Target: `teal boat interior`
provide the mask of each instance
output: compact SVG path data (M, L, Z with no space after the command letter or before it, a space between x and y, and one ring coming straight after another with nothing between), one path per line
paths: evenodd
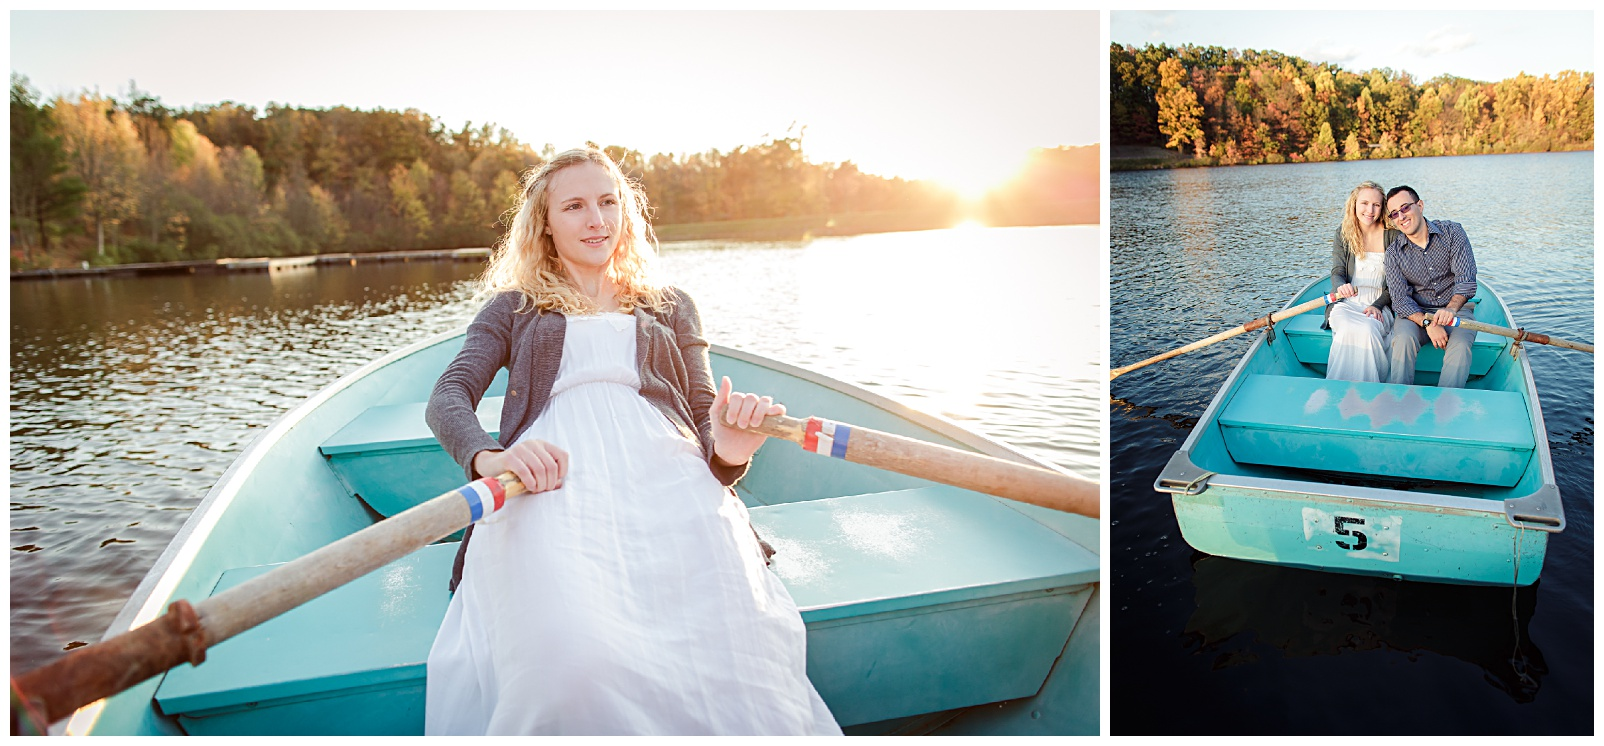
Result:
M1231 376L1182 452L1195 470L1217 474L1361 486L1500 501L1520 499L1552 488L1553 478L1536 390L1523 359L1512 352L1513 339L1487 333L1476 334L1469 379L1464 389L1436 388L1443 352L1427 344L1420 349L1413 385L1325 380L1325 366L1331 343L1331 331L1322 328L1322 315L1317 309L1275 324L1274 342L1266 335L1256 342ZM1474 302L1477 322L1514 327L1497 293L1483 281ZM1556 511L1528 511L1530 527L1551 530L1564 526L1555 499ZM1315 299L1328 290L1328 279L1310 283L1289 302L1289 306ZM1166 469L1167 486L1190 479Z
M1324 376L1332 339L1319 311L1310 311L1280 322L1253 342L1186 440L1154 481L1156 491L1170 495L1183 537L1195 549L1218 556L1326 570L1432 582L1528 585L1540 574L1549 534L1564 530L1565 516L1555 481L1540 404L1525 353L1511 338L1482 332L1474 340L1470 375L1465 388L1437 388L1443 351L1422 346L1413 384L1327 381ZM1476 321L1501 327L1517 328L1495 290L1482 281L1474 301ZM1286 307L1317 299L1330 288L1324 277L1305 286Z
M803 452L794 443L770 442L737 488L759 533L777 550L772 567L796 600L808 632L808 675L848 734L1094 734L1098 732L1098 522ZM422 418L435 379L463 342L459 335L444 335L369 365L309 401L265 432L214 488L113 625L112 634L148 620L176 598L202 599L462 484L463 473L434 440ZM415 735L423 733L425 661L450 597L446 589L458 537L449 537L209 650L206 663L179 669L81 711L65 726L68 733L231 735ZM714 348L714 373L775 396L794 413L815 413L875 429L1043 466L1036 460L941 420L806 370L728 349ZM486 429L494 434L506 385L504 370L477 409Z

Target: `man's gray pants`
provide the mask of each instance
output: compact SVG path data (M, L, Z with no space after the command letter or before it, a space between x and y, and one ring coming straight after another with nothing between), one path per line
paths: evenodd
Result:
M1391 348L1389 383L1413 384L1416 360L1421 345L1431 345L1427 330L1405 317L1397 317L1390 342ZM1449 335L1438 385L1442 387L1463 388L1468 377L1473 343L1477 332L1461 327L1452 327L1447 330ZM1461 320L1474 320L1474 304L1467 303L1455 314ZM1422 308L1428 314L1434 313L1437 308Z

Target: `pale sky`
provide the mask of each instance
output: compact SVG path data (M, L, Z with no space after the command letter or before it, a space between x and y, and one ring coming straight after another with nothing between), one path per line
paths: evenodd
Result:
M1101 69L1107 65L1097 12L600 12L510 11L478 12L12 11L10 15L11 68L47 96L97 89L110 96L125 93L130 79L174 108L231 100L263 109L270 101L308 107L416 108L455 130L465 121L497 123L537 147L550 142L560 149L588 141L629 146L647 153L728 150L805 125L805 150L813 161L853 161L868 172L954 182L993 182L1006 176L1031 148L1091 144L1100 140Z
M1594 13L1583 11L1505 11L1358 9L1339 12L1257 11L1117 11L1110 14L1110 42L1138 46L1163 43L1174 47L1183 44L1277 51L1315 61L1331 62L1355 73L1381 67L1410 73L1418 84L1445 73L1482 82L1496 82L1524 72L1538 77L1568 69L1594 73Z

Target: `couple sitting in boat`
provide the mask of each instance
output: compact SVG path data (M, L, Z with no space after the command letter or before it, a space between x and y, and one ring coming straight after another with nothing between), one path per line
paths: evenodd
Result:
M1455 318L1474 320L1474 305L1468 301L1476 295L1476 266L1470 243L1458 222L1425 219L1422 200L1411 186L1398 186L1386 192L1375 182L1365 181L1348 194L1344 216L1333 243L1332 288L1343 299L1327 308L1327 322L1333 334L1326 379L1413 384L1419 346L1426 342L1445 352L1438 386L1461 388L1467 380L1475 331L1451 325Z
M431 735L496 734L841 734L840 728L806 676L806 631L792 597L765 564L764 551L732 489L765 436L743 429L785 409L767 397L731 392L729 378L715 391L696 307L686 293L654 282L649 267L655 251L643 193L602 150L568 150L527 175L509 230L492 258L481 288L490 298L468 329L462 350L437 383L428 405L428 425L472 480L512 470L532 492L468 531L456 558L452 598L428 658L425 731ZM509 370L499 441L481 428L474 410L500 369Z

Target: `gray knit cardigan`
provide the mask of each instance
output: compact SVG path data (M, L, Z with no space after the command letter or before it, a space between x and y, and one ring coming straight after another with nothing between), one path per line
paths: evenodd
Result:
M436 383L426 409L426 422L444 448L463 468L469 481L480 477L473 469L473 457L481 451L506 449L532 424L546 407L559 370L567 320L561 313L530 308L519 313L520 293L511 290L494 296L470 323L462 349ZM641 383L640 394L679 428L683 435L699 443L713 476L728 487L746 473L748 465L730 466L714 458L710 407L716 395L711 376L708 349L694 301L680 289L669 288L672 307L661 313L635 308L637 369ZM510 372L501 416L499 440L486 434L474 412L496 373L504 367ZM459 583L472 529L470 525L456 556L450 587L453 592Z
M1350 283L1355 269L1356 255L1349 248L1340 228L1335 231L1332 247L1331 289L1334 293L1341 285ZM1390 292L1384 284L1381 295L1371 305L1384 312L1391 304ZM1388 228L1384 230L1384 246L1391 244L1394 239L1402 234L1397 230ZM1322 329L1329 329L1329 317L1333 306L1327 305L1325 309L1325 320L1322 324Z

